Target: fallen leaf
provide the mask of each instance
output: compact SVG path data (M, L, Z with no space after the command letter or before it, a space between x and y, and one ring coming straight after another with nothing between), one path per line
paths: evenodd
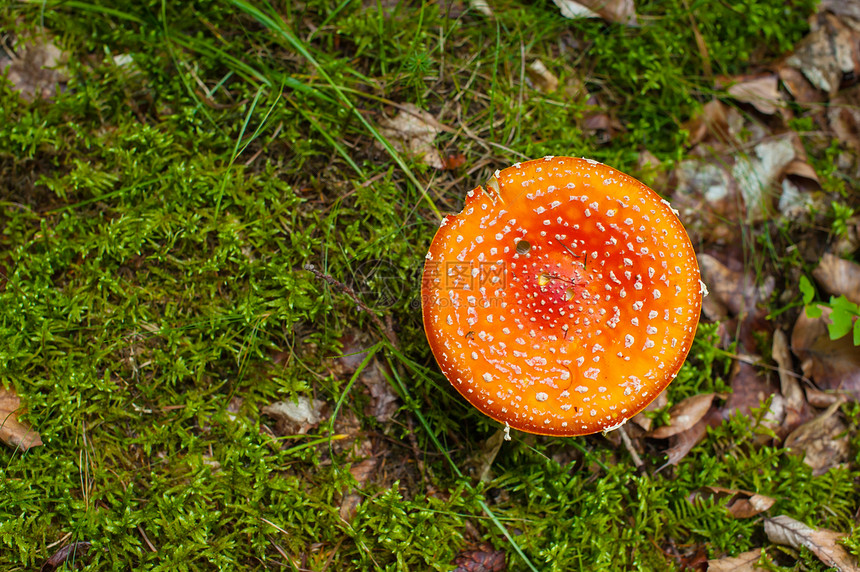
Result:
M467 462L470 472L476 480L485 483L490 481L491 468L504 441L505 431L501 429L482 442L481 447Z
M38 98L49 99L57 94L67 79L63 67L67 56L51 40L44 38L28 38L18 41L13 54L9 57L0 56L0 75L6 72L8 81L12 84L14 90L20 93L21 97L27 101L31 101Z
M834 15L825 15L824 19L814 21L815 28L797 45L794 53L786 60L787 64L801 71L811 84L833 97L838 91L844 74L853 72L854 63L851 58L852 46L852 31Z
M827 307L819 305L822 313L818 318L810 318L805 311L801 311L792 331L791 350L800 361L801 370L805 376L814 380L819 389L844 391L852 395L853 399L860 400L860 352L853 342L851 336L844 336L835 340L831 340L828 332L831 310Z
M380 121L380 133L393 145L396 150L418 157L426 164L440 170L444 169L444 164L433 143L436 137L441 131L438 123L432 115L411 103L406 103L394 118L385 118Z
M825 566L833 567L841 571L858 571L857 563L838 542L845 535L826 529L816 529L784 515L765 519L764 526L765 532L771 542L790 546L798 550L805 547L818 557Z
M780 389L785 401L786 417L784 425L793 429L801 420L803 412L807 409L803 391L792 367L792 360L787 336L783 330L779 329L774 332L772 347L772 355L777 364L780 381Z
M779 68L779 76L785 87L789 93L797 103L808 105L824 102L826 98L824 94L815 87L804 75L800 70L786 65Z
M860 3L856 0L821 0L819 7L819 11L827 10L837 15L850 17L860 21Z
M825 409L838 402L844 402L850 399L851 395L843 392L825 391L821 391L813 387L806 387L805 390L807 401L813 407Z
M23 412L19 397L11 390L0 387L0 441L25 452L33 447L43 445L40 435L30 429L28 425L19 421L18 416Z
M851 261L842 259L829 253L825 253L821 258L818 266L813 271L813 276L821 287L828 293L834 296L843 295L856 304L860 304L860 265Z
M856 86L849 89L844 90L837 95L831 98L827 111L827 122L838 140L854 151L860 150L860 109L857 108L860 101L860 86Z
M80 559L85 556L91 547L91 542L74 542L61 548L50 557L40 568L40 572L53 572L60 568L66 569L65 565L67 561L70 567L67 568L72 568L72 564L76 565L80 565Z
M672 407L669 411L670 421L669 425L660 427L650 433L649 437L660 439L664 439L690 429L703 418L710 408L716 394L711 393L692 396L685 399Z
M740 199L738 186L724 166L699 159L689 159L679 163L671 175L675 187L671 201L672 205L679 210L689 232L707 242L725 243L734 240L737 235L737 228L734 222L742 218L743 207Z
M721 144L730 140L728 117L729 110L726 105L717 99L712 99L703 106L700 112L694 115L683 127L690 133L689 144L694 146L702 142Z
M696 499L704 497L721 499L730 497L725 506L733 518L741 519L753 517L767 510L775 504L776 500L770 497L749 491L715 486L706 486L698 489L691 494L689 500L693 503Z
M536 59L527 66L526 71L529 78L536 89L546 94L556 92L559 86L559 80L557 76L548 70L545 64L540 59Z
M443 157L444 169L447 170L455 170L463 166L466 162L466 156L462 153L450 153Z
M488 545L483 545L475 549L462 551L455 559L453 563L456 567L453 572L503 572L507 569L506 564L505 553L501 551L493 549L493 547Z
M637 26L637 19L634 0L552 0L560 9L561 15L568 19L591 18L601 18L607 21L632 26Z
M675 465L683 459L690 451L706 434L708 424L705 420L701 420L687 430L670 437L670 446L665 452L667 458L665 464L658 469L658 472L667 466L671 465Z
M726 557L708 561L708 572L754 572L760 570L765 570L756 565L762 555L762 549L755 549L740 554L735 557Z
M374 417L380 422L388 422L399 407L399 398L392 388L388 380L386 367L375 356L359 374L359 381L367 388L370 395L370 402L363 412L367 415ZM344 355L336 359L335 370L338 376L346 378L353 374L366 357L367 353L364 348L368 345L364 335L359 332L349 332L341 339Z
M326 404L324 401L309 398L305 396L299 396L296 401L279 401L264 407L262 413L276 420L276 434L283 435L305 434L310 429L320 423L323 418L323 410Z
M469 0L469 4L471 7L473 9L487 17L493 17L494 13L489 3L485 0Z
M653 421L651 417L646 416L646 412L650 412L657 411L665 407L668 403L668 398L665 391L663 391L643 410L632 418L631 421L640 427L645 431L650 431Z
M724 420L735 414L751 415L753 409L758 408L770 398L770 408L763 420L763 424L768 427L777 428L784 418L784 400L782 396L775 393L775 388L767 375L760 372L758 368L745 361L735 361L732 367L731 384L732 391L721 409L721 414Z
M711 311L715 313L714 319L723 319L728 316L737 316L751 313L755 308L759 300L767 299L774 286L768 283L762 286L756 285L754 273L748 272L732 271L713 256L703 253L697 256L703 281L707 286L709 294L705 299L711 309L715 303L726 310L722 311L716 309Z
M778 77L774 74L768 74L763 76L742 81L731 86L727 91L733 98L741 102L750 104L761 113L768 115L773 115L784 102L778 88Z
M357 482L357 488L362 488L366 485L377 466L378 462L376 458L372 457L359 462L353 463L350 467L349 472ZM358 507L363 499L363 495L350 491L344 495L339 508L339 515L345 522L351 522L354 518L357 512Z
M796 155L790 135L769 139L754 146L752 154L736 154L736 161L731 171L743 197L747 212L747 220L753 222L762 220L770 213L776 186L786 167L794 160Z
M804 453L804 462L813 469L813 475L817 476L848 460L849 454L849 437L846 433L847 427L837 414L841 402L835 402L826 411L814 419L800 426L787 436L784 447L794 454Z

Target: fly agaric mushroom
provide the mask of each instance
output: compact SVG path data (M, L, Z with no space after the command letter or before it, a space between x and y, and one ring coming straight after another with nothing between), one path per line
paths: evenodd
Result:
M546 157L497 171L485 189L480 186L468 193L463 212L445 217L427 253L422 285L423 320L429 343L444 375L469 402L491 418L526 432L550 435L581 435L614 429L648 405L676 376L692 344L701 308L700 274L692 245L673 209L651 189L631 177L595 161L566 157Z

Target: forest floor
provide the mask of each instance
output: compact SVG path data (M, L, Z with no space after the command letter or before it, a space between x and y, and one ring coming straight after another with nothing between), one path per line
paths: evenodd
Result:
M571 18L575 2L510 0L225 2L98 1L0 2L0 426L0 570L19 570L459 570L857 570L860 553L860 321L860 2L844 0L639 0L587 1L597 17ZM425 255L443 214L460 212L466 192L515 162L551 155L593 158L640 179L670 201L688 229L709 293L688 361L665 393L627 425L628 447L617 432L573 438L542 437L515 431L503 442L501 426L465 403L439 371L422 328L420 288Z

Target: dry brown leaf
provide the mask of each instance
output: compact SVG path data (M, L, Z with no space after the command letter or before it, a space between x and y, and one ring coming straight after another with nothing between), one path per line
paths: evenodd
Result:
M706 434L708 423L703 419L687 430L670 437L670 447L665 452L667 459L664 464L658 471L669 465L675 465L687 455L690 451Z
M799 550L804 547L811 551L827 566L846 572L859 570L857 563L838 542L845 535L828 529L816 529L784 515L776 517L765 519L764 528L769 540L777 544L787 545Z
M690 429L704 417L710 408L716 394L711 393L692 396L685 399L672 407L669 412L670 418L670 424L665 426L660 427L650 433L649 437L660 439L664 439Z
M23 411L19 397L11 390L0 387L0 440L10 446L26 451L33 447L43 445L40 435L30 429L28 425L19 421L18 417Z
M827 110L827 122L838 140L855 151L860 150L860 109L858 105L860 101L860 86L856 86L842 91L837 95L832 97Z
M779 328L774 333L772 345L772 355L778 366L781 393L785 399L786 418L784 424L791 429L799 423L806 408L806 404L803 391L797 378L794 374L792 366L792 361L787 334Z
M796 154L790 133L786 135L766 140L756 145L751 154L739 154L735 156L736 160L732 170L732 174L740 189L747 211L747 220L751 222L763 220L772 209L773 198L776 194L775 188L786 168L795 158Z
M780 106L784 103L778 88L778 77L774 74L768 74L763 76L742 81L733 85L728 89L728 93L735 99L744 103L749 103L760 112L767 115L771 115L775 113Z
M351 465L349 471L358 483L358 488L363 488L367 483L375 470L378 463L376 458L372 457ZM339 515L345 522L351 522L354 518L357 512L358 507L363 499L363 496L351 490L344 495L339 508Z
M630 26L637 26L637 19L634 0L552 0L560 9L562 16L571 19L599 17L610 22L624 24Z
M853 61L851 61L852 43L851 30L837 20L836 16L828 15L823 22L816 22L817 27L800 42L793 55L786 60L787 64L801 71L813 86L827 93L832 97L839 89L844 73L850 73L853 69Z
M795 101L801 104L810 104L821 103L825 101L825 95L809 82L800 70L788 66L784 66L779 69L779 76L788 92L789 92Z
M299 396L296 401L279 401L264 407L262 413L276 420L276 434L283 435L305 434L310 429L320 423L323 418L323 410L326 405L324 401L309 398L305 396Z
M851 399L851 395L845 392L821 391L813 387L807 386L805 389L806 397L809 404L813 407L821 409L825 409L838 402L844 402Z
M821 287L828 293L835 296L844 295L848 300L860 305L860 265L851 261L842 259L829 253L825 253L821 258L818 266L813 272L813 276Z
M737 230L734 221L742 219L742 203L740 199L738 186L724 166L698 159L690 159L680 162L672 174L675 188L671 201L673 206L680 211L681 217L691 234L709 242L726 242L735 240Z
M860 1L856 0L821 0L819 7L819 11L827 10L837 15L850 17L860 21Z
M66 56L57 46L47 39L30 38L23 41L19 41L11 58L0 55L0 75L8 71L7 79L11 82L14 90L19 92L22 98L29 101L39 98L48 99L55 96L67 79L63 69Z
M772 428L780 424L784 416L784 400L780 394L774 394L775 388L770 382L767 376L762 374L756 367L744 361L736 361L732 367L731 383L732 391L721 410L721 414L724 420L738 413L748 415L752 414L752 409L761 407L772 395L770 408L762 423Z
M841 402L835 402L826 411L814 419L798 427L786 439L784 445L791 452L795 454L804 453L804 462L813 469L813 475L820 475L848 460L849 452L849 436L845 434L847 427L837 414Z
M716 317L736 316L753 312L758 301L767 298L772 290L773 286L767 284L761 287L755 285L755 277L752 272L740 272L732 271L713 256L705 253L697 255L702 277L708 289L710 295L704 300L713 299L709 304L718 303L727 310L728 314Z
M426 164L440 170L444 169L444 164L433 143L436 137L441 131L437 121L433 116L411 103L402 104L399 114L392 118L385 118L380 121L380 133L399 151L418 157Z
M808 317L805 311L801 311L793 330L791 340L791 349L800 361L800 365L804 376L812 378L821 390L839 390L851 394L855 400L860 399L860 353L849 335L835 340L831 340L827 328L829 322L830 308L819 306L823 314L817 318Z
M754 572L762 569L756 565L762 554L762 549L755 549L740 554L735 557L726 557L708 561L708 572Z
M632 418L631 421L647 432L650 430L653 422L650 417L646 416L646 412L657 411L665 407L668 403L668 398L665 391L663 391L643 410Z
M753 517L767 510L775 504L776 500L770 497L749 491L713 486L707 486L699 489L690 495L690 501L692 502L701 497L718 498L720 499L729 497L729 501L725 505L732 517L739 519Z
M527 66L526 72L534 87L539 91L546 94L556 92L559 86L559 80L557 76L548 70L545 64L540 59L536 59Z
M693 146L705 141L720 144L730 140L729 131L728 109L721 101L714 99L704 105L701 112L684 124L684 128L690 133L689 143Z

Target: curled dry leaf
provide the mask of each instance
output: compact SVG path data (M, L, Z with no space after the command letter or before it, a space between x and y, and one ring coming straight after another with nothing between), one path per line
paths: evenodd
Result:
M813 272L813 276L821 287L828 293L835 296L844 295L847 299L856 304L860 304L860 265L851 261L842 259L827 252L822 257L817 268Z
M728 93L735 99L741 102L750 104L761 113L768 115L774 114L783 103L782 95L779 91L778 86L778 77L774 74L768 74L760 77L745 80L733 85L728 89Z
M725 505L732 517L739 519L753 517L769 509L777 501L770 497L749 491L713 486L707 486L699 489L692 494L689 500L692 502L699 498L705 497L722 499L728 497L728 501Z
M708 561L708 572L755 572L764 569L757 566L756 564L762 555L762 549L755 549L740 554L735 557L726 557Z
M837 414L841 402L835 402L826 411L814 419L798 427L785 439L785 447L794 454L804 453L804 463L813 468L813 475L819 475L848 460L849 454L849 437L846 433L847 427Z
M559 80L557 76L548 70L545 64L540 59L536 59L527 66L526 71L528 76L535 88L545 94L555 92L559 86Z
M683 459L691 450L706 434L708 423L703 419L687 430L670 437L670 447L665 452L667 458L665 464L658 469L658 471L670 465L675 465Z
M813 379L821 390L839 390L851 394L855 400L860 398L860 353L849 335L835 340L830 340L827 325L830 321L830 308L818 306L822 311L821 317L813 318L808 317L805 311L801 311L793 330L791 340L791 349L800 361L802 371L805 376Z
M610 22L633 26L637 26L637 19L634 0L552 0L560 9L562 16L571 19L598 17Z
M704 417L710 408L716 394L711 393L692 396L685 399L672 407L669 412L670 418L670 424L656 429L648 436L659 439L664 439L690 429Z
M808 549L826 565L845 572L858 570L857 563L838 542L844 535L828 529L816 529L784 515L772 518L766 519L764 525L765 532L771 542L790 546L798 550L804 547Z
M394 118L385 118L380 121L380 132L397 150L420 158L426 164L440 170L444 169L444 164L433 143L436 137L442 130L434 117L427 112L410 103L405 103Z
M326 405L324 401L309 398L301 395L296 401L278 401L263 408L262 413L276 420L276 434L283 435L305 434L310 429L318 424L323 418L323 410Z
M43 445L40 435L30 429L28 425L18 420L18 416L22 411L19 397L11 390L0 387L0 440L13 447L26 451L33 447Z

